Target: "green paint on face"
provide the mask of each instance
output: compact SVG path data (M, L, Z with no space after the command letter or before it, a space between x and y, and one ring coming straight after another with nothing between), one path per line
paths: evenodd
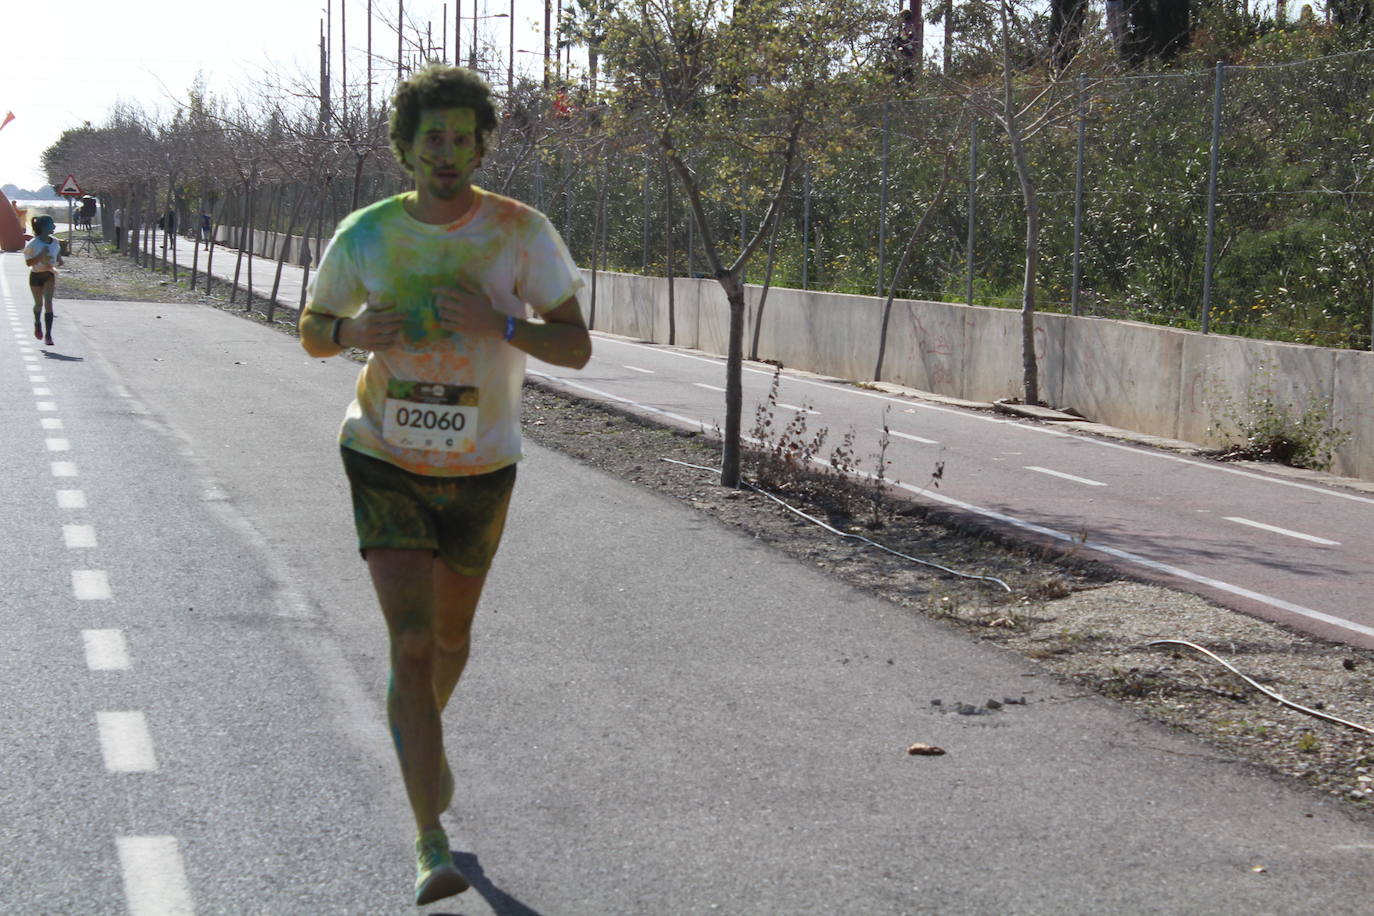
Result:
M453 200L469 185L473 173L482 159L478 137L476 112L469 107L442 109L425 109L421 114L415 137L410 148L413 167L417 185L425 188L434 196L443 200Z

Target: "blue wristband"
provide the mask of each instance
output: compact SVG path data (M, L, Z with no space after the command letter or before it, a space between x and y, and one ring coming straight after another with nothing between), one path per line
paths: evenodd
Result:
M505 329L503 335L503 339L508 342L512 340L516 329L516 317L507 315Z

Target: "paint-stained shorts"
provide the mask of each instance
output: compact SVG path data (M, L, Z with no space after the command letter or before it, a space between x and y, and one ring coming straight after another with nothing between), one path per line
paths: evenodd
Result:
M453 571L463 575L481 575L488 570L500 543L516 473L514 464L490 473L472 476L442 477L419 475L346 447L341 452L352 495L359 550L365 556L370 548L420 549L433 551Z

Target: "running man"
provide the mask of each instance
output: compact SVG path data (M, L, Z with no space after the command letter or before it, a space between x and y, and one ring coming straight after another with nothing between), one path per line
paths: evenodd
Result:
M51 216L41 215L31 220L35 236L24 248L25 263L31 268L29 283L34 302L34 336L48 346L53 346L52 329L54 316L53 305L57 267L62 266L61 244L53 238L55 223Z
M358 540L389 630L391 673L387 694L388 720L417 829L416 904L423 904L467 890L468 883L455 867L440 816L451 804L455 783L444 752L441 717L468 660L470 628L489 566L499 544L521 449L519 411L526 354L560 366L581 368L590 357L591 343L575 296L583 283L562 239L539 211L470 184L498 122L489 87L476 73L456 67L430 66L400 84L389 124L394 155L414 177L415 189L354 212L341 222L322 259L300 321L301 344L312 356L329 357L351 347L370 352L340 432L341 452L352 495Z

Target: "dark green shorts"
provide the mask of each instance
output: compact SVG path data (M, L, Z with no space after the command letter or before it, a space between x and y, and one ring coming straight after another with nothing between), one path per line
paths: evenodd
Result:
M341 448L344 466L350 484L360 553L372 548L420 549L433 551L452 571L465 575L481 575L488 570L499 546L516 474L516 464L490 473L472 476L442 477L420 475L348 448Z

